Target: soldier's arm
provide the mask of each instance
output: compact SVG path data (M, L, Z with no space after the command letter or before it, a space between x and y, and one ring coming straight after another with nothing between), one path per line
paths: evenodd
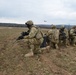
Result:
M34 38L37 32L37 29L36 28L32 28L28 36L25 36L24 39L29 39Z
M50 30L47 32L47 36L52 35L52 30Z
M64 34L65 32L66 36L67 38L69 34L68 33L68 29L65 28Z
M75 35L74 30L72 28L70 31L70 35Z
M72 28L70 31L70 34L73 34L74 30Z

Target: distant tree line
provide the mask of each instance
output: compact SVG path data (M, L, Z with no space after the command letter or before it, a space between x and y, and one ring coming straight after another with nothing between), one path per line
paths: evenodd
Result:
M9 23L0 23L0 27L27 27L23 24L19 24Z
M25 24L21 24L11 23L0 23L0 27L26 27L26 25ZM51 27L51 23L50 25L48 24L44 25L46 24L36 24L38 27L43 28L49 28L50 30ZM74 26L76 26L76 25L64 25L65 27L69 29ZM60 28L62 26L60 25L56 25L57 28Z

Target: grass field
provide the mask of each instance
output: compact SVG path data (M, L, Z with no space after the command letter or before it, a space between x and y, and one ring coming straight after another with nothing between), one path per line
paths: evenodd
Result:
M26 58L24 56L25 54L29 52L29 51L26 41L22 40L18 41L15 42L15 41L22 31L26 31L28 29L24 28L20 28L4 27L0 27L0 75L76 75L76 47L69 46L68 48L64 48L64 47L60 50L52 49L51 48L49 53L46 53L46 51L42 54L35 55L34 57ZM48 30L46 29L42 29L43 32L45 32Z

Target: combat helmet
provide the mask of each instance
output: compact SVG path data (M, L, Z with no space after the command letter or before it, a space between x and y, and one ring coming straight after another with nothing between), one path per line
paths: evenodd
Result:
M62 24L60 28L62 29L65 28L64 24L63 26Z
M52 29L56 28L56 26L52 24L51 27Z
M74 29L76 28L76 26L71 27Z
M31 26L33 25L33 21L32 20L28 20L25 24Z

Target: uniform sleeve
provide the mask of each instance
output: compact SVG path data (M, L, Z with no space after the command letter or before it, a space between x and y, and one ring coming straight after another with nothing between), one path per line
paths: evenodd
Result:
M24 39L29 39L34 38L37 32L37 29L35 28L31 28L31 30L28 36L25 36Z
M74 30L72 28L70 31L70 34L73 34Z
M47 31L47 36L51 35L52 34L52 30L48 30L50 31Z
M69 30L65 28L65 31L64 31L67 37L69 36L68 31Z

